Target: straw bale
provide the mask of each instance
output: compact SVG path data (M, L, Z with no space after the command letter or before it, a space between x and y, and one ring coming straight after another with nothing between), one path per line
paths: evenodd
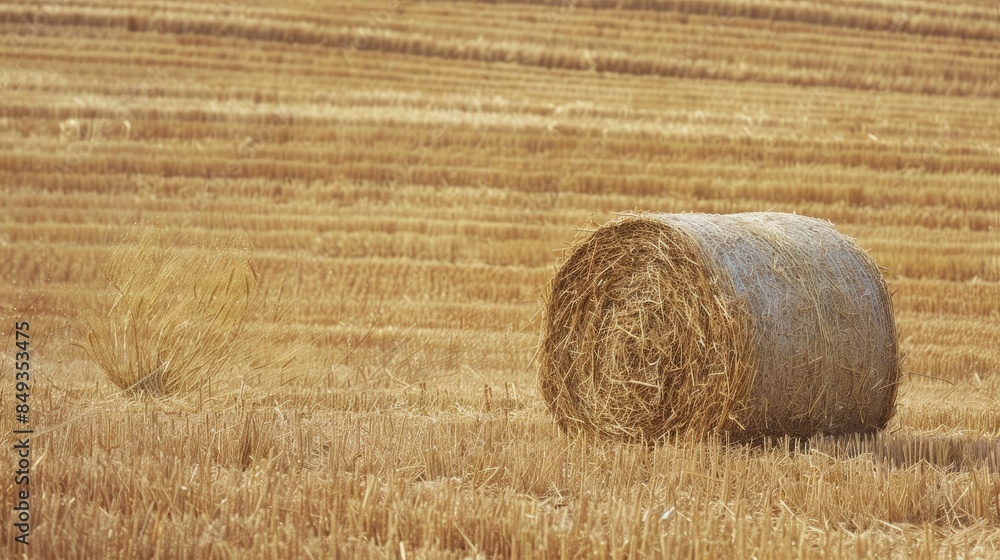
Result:
M866 432L883 428L893 413L900 368L891 298L881 271L870 256L826 221L790 214L767 212L724 215L696 214L625 214L572 245L547 290L540 353L539 385L543 395L560 426L629 441L652 441L666 434L727 432L737 438L782 435L802 436Z

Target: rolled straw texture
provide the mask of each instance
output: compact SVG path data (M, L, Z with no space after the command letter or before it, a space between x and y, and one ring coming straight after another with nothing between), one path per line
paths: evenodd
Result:
M801 436L866 432L883 428L893 413L900 368L891 297L879 267L853 240L837 232L828 221L790 214L765 212L723 215L697 214L627 214L604 225L571 247L547 290L540 352L539 387L559 425L567 430L589 432L627 441L652 441L672 432L728 433L737 438L786 435Z

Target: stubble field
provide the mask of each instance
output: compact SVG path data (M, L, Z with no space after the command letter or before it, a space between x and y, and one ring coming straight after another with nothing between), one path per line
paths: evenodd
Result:
M5 336L0 396L4 457L0 556L42 558L609 557L802 558L839 557L986 557L1000 554L1000 8L995 2L514 1L262 2L56 2L0 5L0 330ZM652 448L568 437L557 430L534 384L541 293L561 249L581 230L632 209L678 212L786 211L829 219L886 267L905 359L896 417L880 436L738 446L714 440L666 441ZM141 224L153 225L181 246L201 246L243 235L251 244L269 309L283 309L281 322L257 321L249 329L297 358L286 367L203 371L211 384L160 398L126 396L84 352L85 319L113 297L103 271L110 247ZM31 545L14 543L15 465L15 322L31 322Z

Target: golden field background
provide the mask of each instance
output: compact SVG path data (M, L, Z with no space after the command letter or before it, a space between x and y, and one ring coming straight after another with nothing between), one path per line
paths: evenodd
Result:
M0 321L6 335L18 319L32 324L33 523L29 550L14 545L9 506L0 517L3 556L44 558L603 557L808 558L831 557L984 557L1000 554L1000 5L995 2L862 2L583 0L540 2L415 1L343 2L143 2L130 5L99 1L9 2L0 6ZM897 416L880 436L741 447L714 441L672 441L653 448L570 439L557 431L534 384L540 294L559 252L581 227L635 208L669 212L787 211L829 219L887 267L905 362ZM160 399L126 398L79 349L85 316L109 295L102 267L112 244L140 223L151 224L193 247L240 234L250 240L269 300L287 308L286 322L254 324L297 351L299 360L281 371L205 372L213 381L200 391ZM11 342L6 343L0 389L0 432L9 451L14 424ZM13 477L4 473L4 504L13 499Z

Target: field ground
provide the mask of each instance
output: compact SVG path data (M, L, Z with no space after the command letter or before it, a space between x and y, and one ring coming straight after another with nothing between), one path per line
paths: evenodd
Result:
M997 2L602 0L531 2L423 1L345 2L326 8L301 0L283 3L154 1L132 4L60 1L0 5L0 332L10 333L16 319L32 322L31 548L15 545L10 506L0 516L1 554L39 558L612 557L812 558L827 557L986 557L1000 554L1000 13ZM653 449L566 437L558 432L536 390L531 359L538 340L540 294L560 249L585 225L634 208L662 211L789 211L829 219L887 267L906 363L897 416L877 439L816 439L800 449L788 441L754 449L711 441L674 441ZM110 246L143 221L192 246L241 234L250 239L268 298L289 307L278 343L297 349L298 361L281 370L206 372L213 382L197 392L159 399L126 398L82 351L83 317L111 296L102 269ZM7 343L0 395L5 470L15 470L13 348ZM13 476L3 472L4 504L14 503Z

